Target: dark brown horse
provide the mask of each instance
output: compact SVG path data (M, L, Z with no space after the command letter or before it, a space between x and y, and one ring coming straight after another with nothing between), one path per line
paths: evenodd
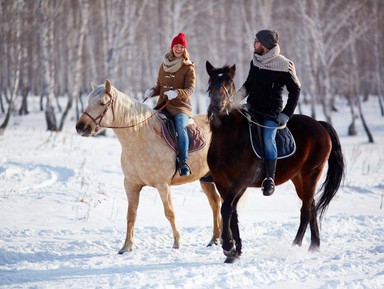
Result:
M235 92L235 86L233 80L235 73L235 65L231 67L215 68L207 60L206 67L209 77L209 91L210 102L208 113L212 134L211 144L208 153L208 164L215 183L223 201L221 212L223 225L222 236L222 246L224 253L227 257L226 262L230 263L236 260L241 254L242 246L238 224L237 203L248 187L260 187L264 176L261 161L253 152L249 135L249 121L232 98ZM296 145L296 152L290 157L278 160L275 183L279 185L289 180L293 182L298 196L302 201L300 224L293 245L301 246L306 229L309 223L311 234L310 252L318 250L320 245L320 238L317 217L319 213L321 218L339 188L344 172L344 162L341 147L337 133L331 125L322 121L317 121L305 115L294 115L290 120L287 125L295 139ZM315 203L316 186L328 160L328 169L325 181L319 190L321 194L319 198Z

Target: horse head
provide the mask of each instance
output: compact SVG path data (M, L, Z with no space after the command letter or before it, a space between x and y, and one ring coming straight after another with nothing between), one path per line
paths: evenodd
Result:
M229 114L229 113L233 108L232 96L234 95L235 91L234 78L236 69L236 65L230 66L225 66L221 68L214 68L208 60L206 63L206 69L209 76L208 87L208 91L210 99L210 104L208 108L208 117L212 126L219 127L221 124L220 118Z
M105 85L101 85L97 86L92 83L91 85L93 90L91 92L88 97L88 106L80 117L76 124L76 129L77 133L81 135L86 137L97 134L101 129L108 127L108 125L114 121L114 108L115 96L110 81L106 79Z

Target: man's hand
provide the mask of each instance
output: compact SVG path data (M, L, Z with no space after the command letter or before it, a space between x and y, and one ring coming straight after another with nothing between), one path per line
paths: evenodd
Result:
M285 125L288 122L289 118L286 114L282 113L280 113L277 118L278 119L278 123L281 125Z

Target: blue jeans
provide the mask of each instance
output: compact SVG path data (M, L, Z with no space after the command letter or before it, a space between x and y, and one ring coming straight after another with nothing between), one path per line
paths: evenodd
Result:
M182 161L186 162L188 158L189 140L189 138L187 130L187 126L189 121L189 117L187 114L183 113L178 113L180 114L175 115L174 119L177 135L178 133L178 142L180 150L180 158L182 158Z
M274 121L270 120L264 120L262 125L269 127L274 127L272 128L263 128L263 139L265 158L267 160L272 160L277 159L277 152L276 141L275 139L277 131L278 123Z

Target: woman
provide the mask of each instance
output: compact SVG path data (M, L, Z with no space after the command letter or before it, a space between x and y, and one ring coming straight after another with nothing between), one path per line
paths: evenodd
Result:
M159 95L159 99L154 109L158 109L169 101L165 109L174 119L174 121L178 137L178 142L180 151L178 156L180 172L180 176L186 176L192 173L187 163L188 157L189 139L187 131L187 126L192 113L191 97L195 86L195 75L194 64L190 61L187 49L187 40L182 32L172 39L171 50L164 55L162 63L159 70L157 84L153 87L145 91L145 97L148 98Z

